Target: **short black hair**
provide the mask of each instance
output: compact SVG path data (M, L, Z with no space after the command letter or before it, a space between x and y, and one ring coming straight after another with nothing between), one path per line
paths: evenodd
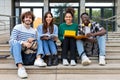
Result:
M89 16L87 12L85 12L81 14L81 19L83 15L85 15Z

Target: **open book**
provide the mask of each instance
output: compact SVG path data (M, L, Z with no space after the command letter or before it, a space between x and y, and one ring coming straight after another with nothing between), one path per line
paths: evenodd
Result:
M42 34L41 37L45 37L44 36L51 38L56 37L59 37L55 34Z

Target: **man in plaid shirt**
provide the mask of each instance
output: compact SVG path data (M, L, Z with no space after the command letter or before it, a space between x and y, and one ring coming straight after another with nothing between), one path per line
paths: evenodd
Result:
M77 35L79 36L80 35L84 35L88 37L87 39L90 41L94 42L95 38L97 40L99 49L99 64L101 65L105 65L106 64L105 59L105 46L106 48L105 44L106 40L105 41L105 36L104 36L106 33L106 31L99 23L95 22L90 22L89 16L88 13L82 13L81 15L82 23L79 25ZM79 39L78 41L77 39L76 45L77 43L77 48L79 55L81 57L82 63L81 61L82 65L84 65L85 66L91 64L91 61L87 56L84 50L83 42L84 40Z

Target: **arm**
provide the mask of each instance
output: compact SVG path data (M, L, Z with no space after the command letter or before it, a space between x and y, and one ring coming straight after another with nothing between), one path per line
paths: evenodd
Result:
M58 36L61 42L63 39L63 35L62 30L62 26L60 25L58 29L59 31L58 32Z
M10 37L10 42L9 40L10 43L15 42L13 43L18 43L22 44L23 42L23 41L18 39L18 36L20 35L18 35L20 31L19 32L20 27L19 26L15 26L13 29Z
M86 35L88 36L94 36L92 37L97 36L101 36L105 34L106 34L106 30L102 27L100 27L102 26L98 23L93 24L96 25L92 27L94 27L94 31L93 29L94 33L90 33Z
M58 39L58 26L54 25L54 29L53 33L55 36L53 38L54 41L57 41Z

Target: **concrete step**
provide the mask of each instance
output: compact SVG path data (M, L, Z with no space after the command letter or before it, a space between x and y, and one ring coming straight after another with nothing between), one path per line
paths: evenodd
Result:
M28 74L28 78L26 79L21 79L15 74L8 74L9 75L6 74L0 74L1 80L9 80L7 79L12 80L97 80L95 79L100 80L120 80L119 75L120 77L120 74L98 74L100 73L94 74L74 74L70 73L72 74ZM7 75L7 77L5 76Z
M77 66L64 66L60 64L58 66L44 67L29 66L25 66L26 70L27 70L28 74L120 74L120 64L115 64L111 63L113 64L108 63L110 64L106 64L106 66L101 66L95 63L92 64L88 66L84 66L80 64L77 64ZM15 64L8 63L6 64L0 64L0 74L17 74L17 66L16 68Z
M110 54L106 54L106 59L107 63L120 63L120 53L108 53ZM1 59L0 57L0 63L4 63L2 64L7 63L14 63L13 57L12 56L5 58L3 58ZM96 56L92 56L94 57L89 57L91 61L92 59L92 62L97 63L98 63L98 57ZM77 61L80 63L81 60L80 59L78 55L77 57ZM61 57L59 53L59 61L61 64Z

